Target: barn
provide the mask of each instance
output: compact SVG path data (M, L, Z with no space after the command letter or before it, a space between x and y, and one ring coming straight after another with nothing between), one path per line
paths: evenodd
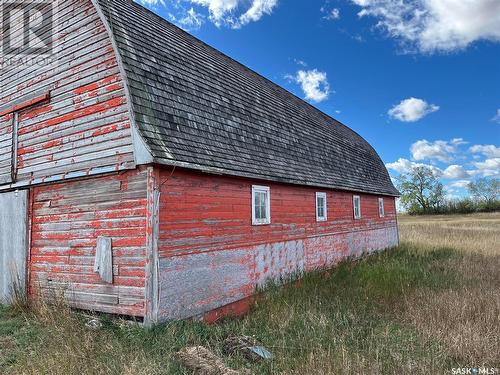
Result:
M191 317L210 319L242 309L259 286L332 265L344 259L398 245L395 198L398 194L379 155L360 135L282 88L130 0L67 0L63 1L25 1L3 6L9 14L8 41L19 47L7 49L4 42L3 57L22 53L28 42L30 54L45 55L45 60L30 64L25 61L3 63L0 76L0 299L8 303L15 289L26 290L30 298L63 296L73 307L141 318L148 324ZM26 33L26 20L38 19L36 32Z

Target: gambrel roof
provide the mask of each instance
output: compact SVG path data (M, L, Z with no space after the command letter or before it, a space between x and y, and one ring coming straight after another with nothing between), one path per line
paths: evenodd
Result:
M391 195L398 195L383 163L374 149L354 131L277 85L139 5L129 0L98 0L102 12L106 17L122 61L122 67L126 76L135 123L150 152L154 163L174 165L211 172L305 185Z

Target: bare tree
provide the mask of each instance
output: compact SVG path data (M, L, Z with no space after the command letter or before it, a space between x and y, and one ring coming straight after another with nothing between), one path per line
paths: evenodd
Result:
M411 214L434 213L439 211L444 201L444 192L443 185L435 175L431 168L422 166L414 167L409 173L401 174L397 179L397 186L402 195L400 201L407 211Z
M498 200L500 195L500 180L495 178L481 178L474 182L470 182L468 186L468 190L470 194L475 200L485 202L487 205Z

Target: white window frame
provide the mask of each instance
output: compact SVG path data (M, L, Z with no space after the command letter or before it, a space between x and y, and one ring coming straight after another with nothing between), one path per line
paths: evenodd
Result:
M252 225L267 225L271 223L270 199L270 187L265 186L252 185L252 199L251 203L252 207ZM256 193L267 193L266 210L266 219L256 219L255 203L255 199Z
M361 210L361 199L359 195L353 195L353 209L354 219L361 219L362 215ZM359 205L356 207L357 203Z
M327 221L327 197L326 193L322 192L316 192L316 221L319 222ZM318 198L323 198L323 211L324 215L323 216L319 216L319 211Z
M385 217L385 211L384 202L384 198L378 198L379 216L381 218Z

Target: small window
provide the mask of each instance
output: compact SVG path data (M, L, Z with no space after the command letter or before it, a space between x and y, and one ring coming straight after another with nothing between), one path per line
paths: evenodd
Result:
M270 188L263 186L252 186L252 225L261 225L270 224Z
M361 205L360 196L355 196L357 195L353 196L353 200L354 216L355 219L360 219L361 217Z
M383 197L378 199L379 211L379 217L381 217L381 218L385 216L384 201Z
M326 193L318 192L316 194L316 218L318 222L321 221L326 221L327 219L327 208L326 197Z

